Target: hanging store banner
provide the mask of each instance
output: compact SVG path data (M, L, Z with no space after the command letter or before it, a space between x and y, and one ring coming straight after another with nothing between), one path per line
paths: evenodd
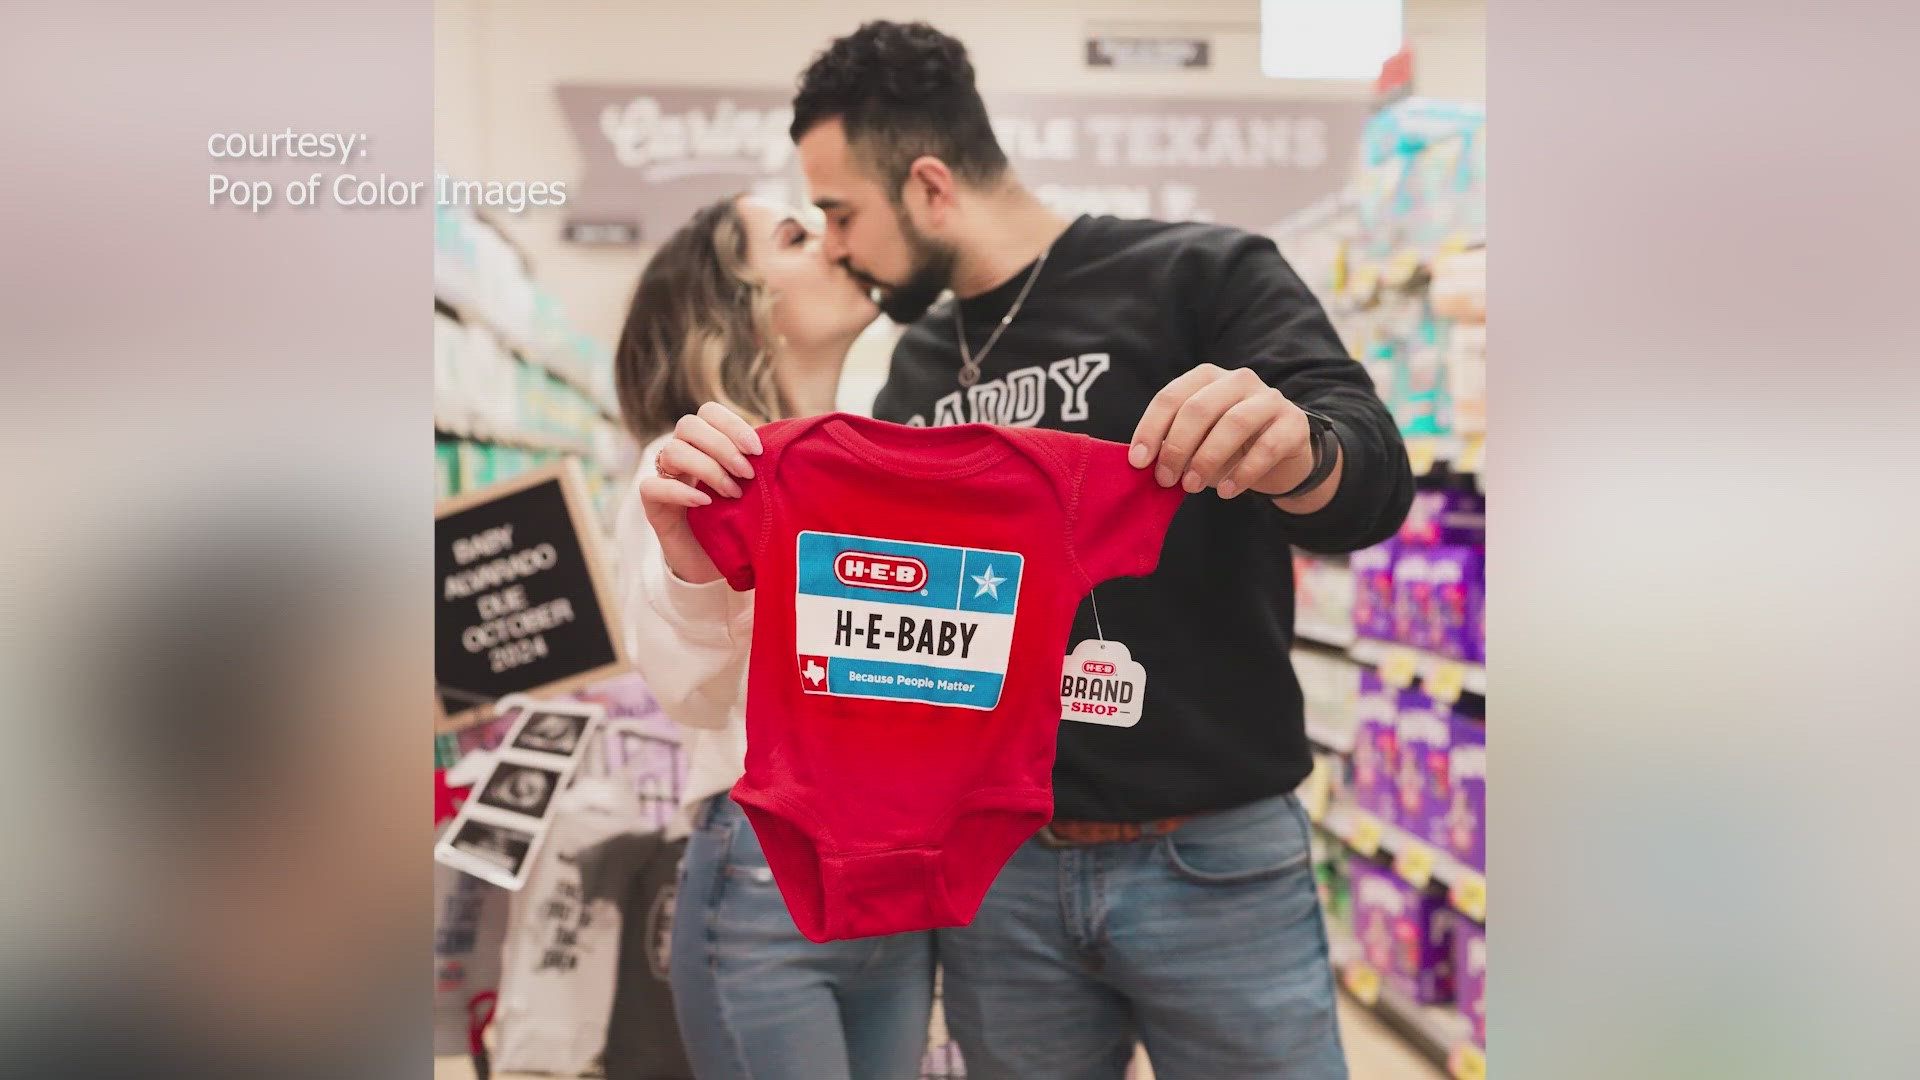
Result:
M1085 44L1085 61L1088 67L1160 70L1175 69L1206 69L1210 63L1210 42L1203 38L1173 37L1147 37L1095 34L1088 37Z
M1344 184L1354 170L1366 103L1264 99L1171 99L1049 94L1001 96L987 101L1000 142L1023 180L1043 199L1063 212L1219 222L1262 232ZM570 222L596 225L627 224L651 243L667 236L701 206L730 193L744 191L787 204L805 203L805 187L789 136L791 90L639 85L562 85L556 88L561 109L583 157L583 176L567 207Z

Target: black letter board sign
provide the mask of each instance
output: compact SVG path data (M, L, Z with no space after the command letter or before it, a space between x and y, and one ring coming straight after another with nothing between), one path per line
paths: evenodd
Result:
M440 504L436 511L436 731L446 731L481 717L484 706L512 693L558 693L613 674L626 666L618 621L599 576L597 532L582 496L577 463L568 460Z

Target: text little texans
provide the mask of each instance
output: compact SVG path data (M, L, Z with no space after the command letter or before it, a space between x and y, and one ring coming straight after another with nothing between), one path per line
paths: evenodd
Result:
M840 647L862 646L873 651L891 650L900 653L913 653L933 656L969 658L971 645L979 627L978 622L901 615L890 626L888 617L876 612L867 614L864 620L857 619L853 611L837 610L834 643Z

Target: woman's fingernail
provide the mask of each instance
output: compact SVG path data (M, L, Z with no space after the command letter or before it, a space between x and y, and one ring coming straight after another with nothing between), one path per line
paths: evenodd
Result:
M697 505L708 505L712 503L712 498L704 492L696 491L694 493L698 501Z
M1151 458L1149 448L1143 443L1136 443L1130 449L1128 459L1131 466L1135 468L1143 468L1150 462Z
M1217 491L1219 496L1224 499L1229 499L1235 496L1239 491L1238 485L1230 481L1224 481L1218 485Z
M1185 474L1183 485L1184 489L1190 493L1196 493L1203 489L1205 484L1200 475L1193 471L1189 471Z
M753 433L751 441L751 447L750 454L758 455L763 453L764 447L756 433Z
M1177 479L1177 477L1172 470L1163 466L1155 471L1156 482L1162 487L1169 487L1173 485Z
M743 478L750 479L754 478L754 472L751 464L743 458L739 464L741 470L745 470L741 474Z

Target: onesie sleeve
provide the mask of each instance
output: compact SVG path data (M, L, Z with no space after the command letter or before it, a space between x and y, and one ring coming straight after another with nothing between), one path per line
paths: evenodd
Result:
M714 500L706 506L688 508L688 524L695 537L734 590L745 591L755 588L754 563L766 530L763 486L758 477L741 483L743 491L740 498L727 498L702 484L698 487Z
M1151 469L1135 469L1127 462L1128 445L1089 438L1078 480L1076 497L1070 502L1069 534L1075 554L1092 585L1114 577L1150 575L1157 565L1166 532L1186 493L1179 485L1163 488L1156 483Z

